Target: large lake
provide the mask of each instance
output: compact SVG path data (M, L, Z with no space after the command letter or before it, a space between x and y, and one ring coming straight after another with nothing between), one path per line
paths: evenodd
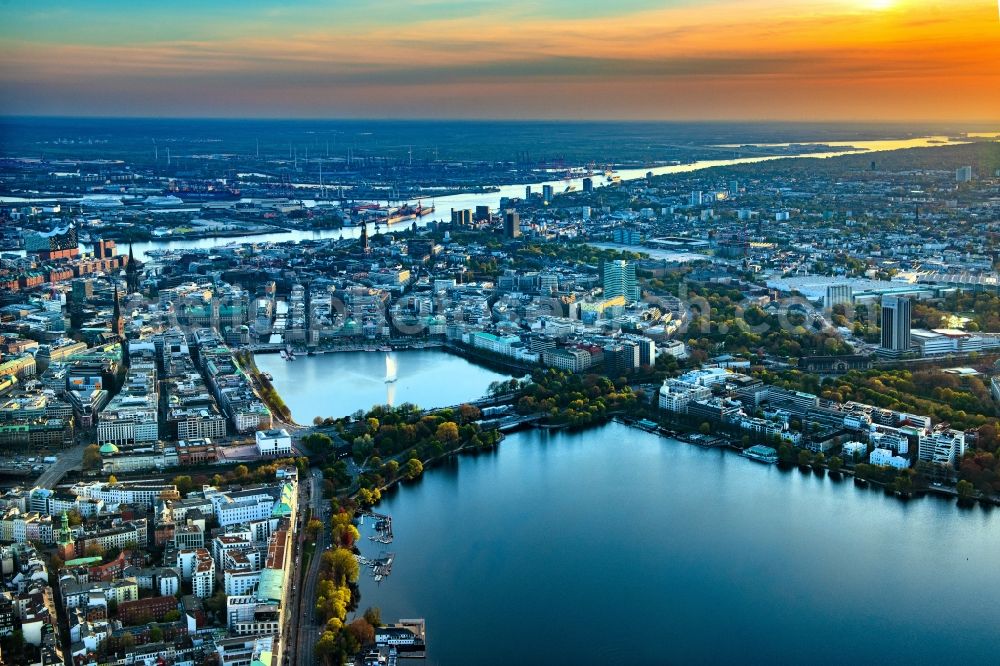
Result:
M259 354L255 356L258 369L273 375L273 384L291 411L292 417L296 422L307 425L317 416L343 416L381 404L397 405L408 402L427 408L451 406L475 400L486 395L489 386L493 381L510 379L508 375L497 373L440 350L409 350L390 353L396 364L396 382L386 382L386 352L339 352L310 356L300 355L293 361L286 361L277 354Z
M996 572L1000 541L1000 512L978 508L963 510L948 501L927 498L904 503L875 490L752 462L722 450L705 450L616 424L579 433L522 432L508 437L496 453L458 458L388 495L377 509L392 515L396 542L383 548L363 539L362 550L369 556L386 548L397 554L391 576L378 585L363 571L361 609L377 604L385 620L426 617L430 665L471 664L870 663L912 664L991 663L1000 652L1000 597Z

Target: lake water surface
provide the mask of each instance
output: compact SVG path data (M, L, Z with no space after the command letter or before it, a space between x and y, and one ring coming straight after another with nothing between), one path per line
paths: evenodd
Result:
M749 461L723 450L705 450L616 424L577 433L522 432L508 437L495 453L462 457L425 473L423 480L389 493L377 509L392 515L396 542L382 547L363 539L362 550L368 557L387 549L396 553L392 575L378 585L363 571L361 607L380 606L383 619L427 618L428 664L890 663L895 664L991 663L1000 651L1000 597L996 571L1000 540L1000 511L957 508L952 502L929 498L903 502L875 490Z
M386 352L339 352L310 356L300 355L293 361L286 361L277 354L259 354L255 356L258 369L273 375L273 384L291 411L293 419L300 424L311 424L314 417L343 416L381 404L397 405L408 402L427 408L451 406L475 400L486 395L490 383L510 377L474 364L460 357L438 350L408 350L390 353L396 364L396 382L386 382Z

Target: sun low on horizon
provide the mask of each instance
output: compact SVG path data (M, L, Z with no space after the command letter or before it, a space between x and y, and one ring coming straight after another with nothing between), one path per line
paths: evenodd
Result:
M859 0L862 6L868 9L878 11L891 9L896 4L895 0Z
M995 0L627 0L621 2L497 0L388 0L368 5L312 0L297 2L219 0L209 4L183 0L168 4L137 0L125 11L114 1L43 0L0 7L0 83L5 91L0 110L2 115L515 118L878 120L1000 120L1000 11Z

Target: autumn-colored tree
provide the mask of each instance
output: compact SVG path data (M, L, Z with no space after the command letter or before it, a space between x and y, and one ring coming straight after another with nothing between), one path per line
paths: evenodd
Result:
M102 462L98 444L91 444L84 449L83 456L83 468L89 470L100 469Z
M457 424L451 421L447 421L442 423L437 427L436 434L437 439L448 444L453 444L459 440L459 432Z
M332 663L331 661L338 648L337 638L335 633L331 631L324 631L315 644L314 649L315 656L321 659L326 663Z
M407 479L414 479L420 476L423 472L423 464L417 459L411 458L406 464L404 473Z
M365 507L370 507L377 503L381 498L381 491L377 488L372 489L362 488L358 492L357 498L360 504Z
M370 645L374 643L375 637L375 631L373 626L364 618L358 618L352 622L347 626L347 630L351 633L357 642L362 646Z
M193 488L193 482L191 476L185 475L179 475L173 478L172 484L176 486L178 491L183 495L187 495Z
M330 552L332 555L332 572L334 579L342 584L351 583L356 583L358 579L360 571L358 562L351 551L343 548L338 548Z
M339 512L334 514L331 520L332 538L334 542L344 548L350 549L353 545L360 537L358 530L352 523L351 515L346 512Z
M462 404L459 408L459 414L463 423L468 423L479 420L482 416L482 413L480 409L472 405L466 404Z

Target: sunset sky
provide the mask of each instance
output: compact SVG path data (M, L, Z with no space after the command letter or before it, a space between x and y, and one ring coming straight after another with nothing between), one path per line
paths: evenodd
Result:
M268 0L132 1L33 0L0 2L0 114L148 116L701 119L884 120L1000 120L1000 14L996 0L380 0L280 2Z

